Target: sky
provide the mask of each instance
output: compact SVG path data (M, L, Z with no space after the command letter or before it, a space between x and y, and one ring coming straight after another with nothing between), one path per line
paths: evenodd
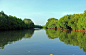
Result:
M15 16L22 19L23 21L24 18L28 18L32 20L36 25L45 25L46 23L49 18L54 18L59 19L65 15L70 14L78 14L83 13L86 9L86 0L0 0L0 11L4 11L5 14Z

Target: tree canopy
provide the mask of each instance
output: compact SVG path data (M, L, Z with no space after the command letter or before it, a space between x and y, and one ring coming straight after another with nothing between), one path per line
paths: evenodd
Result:
M54 18L49 18L47 24L46 22L46 27L49 28L53 28L57 27L58 19Z
M86 21L86 11L85 9L84 13L80 14L66 15L60 18L59 20L54 18L49 18L48 21L45 26L48 28L56 28L54 27L65 29L77 29L86 30L86 24L85 26L86 22L85 19Z
M34 23L29 19L26 18L23 20L20 18L15 17L17 16L7 15L2 11L0 13L0 30L12 30L19 29L32 28L34 27Z

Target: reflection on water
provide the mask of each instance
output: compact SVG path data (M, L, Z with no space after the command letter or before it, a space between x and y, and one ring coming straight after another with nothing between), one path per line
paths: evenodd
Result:
M72 54L76 55L84 54L85 51L86 53L86 34L85 34L81 32L69 31L53 30L49 29L45 29L45 31L42 29L43 30L38 29L34 30L33 29L31 30L26 30L6 31L0 32L0 52L1 50L0 54L3 55L49 55L49 54L53 55L51 54L56 55L74 55ZM7 44L11 44L12 45L7 45ZM22 40L22 41L18 41L20 40ZM76 47L79 46L79 48ZM30 39L25 39L28 38ZM12 43L14 43L15 41L15 44ZM46 33L44 32L46 31ZM16 42L17 40L18 42ZM83 48L83 52L82 50ZM64 45L65 44L67 45ZM78 53L79 51L79 54Z
M31 29L27 30L22 30L10 31L6 31L0 32L0 49L3 49L5 45L10 44L14 43L13 42L21 40L23 38L31 38L32 34L33 36L34 30L33 29L29 30Z
M46 34L47 34L49 39L52 39L59 38L60 41L64 42L64 44L76 46L79 46L80 48L81 50L82 48L85 53L86 51L86 34L85 34L81 32L70 31L66 31L56 30L46 29Z

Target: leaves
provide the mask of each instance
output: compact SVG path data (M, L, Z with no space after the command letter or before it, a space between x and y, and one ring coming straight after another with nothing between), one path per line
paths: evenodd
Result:
M34 23L29 19L25 19L24 21L19 18L18 18L15 16L9 15L9 16L3 13L5 12L1 11L0 14L0 30L10 30L21 29L30 28L34 27ZM27 20L27 21L26 22L26 20Z
M86 24L85 26L86 22L86 9L83 14L76 14L70 15L66 15L60 18L59 20L54 18L49 18L48 21L45 26L48 28L56 28L54 27L65 29L77 29L86 30Z
M47 24L46 22L46 27L49 28L53 28L57 27L58 19L54 18L49 18Z

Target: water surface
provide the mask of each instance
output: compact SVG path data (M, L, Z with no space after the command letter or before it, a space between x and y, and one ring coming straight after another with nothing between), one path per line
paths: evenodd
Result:
M4 31L0 32L0 55L51 55L49 54L57 55L85 55L86 49L86 34L80 32L70 31L65 31L55 30L45 29L47 30L41 29L33 30L33 29L31 30L27 29L29 30L25 30L9 31Z

